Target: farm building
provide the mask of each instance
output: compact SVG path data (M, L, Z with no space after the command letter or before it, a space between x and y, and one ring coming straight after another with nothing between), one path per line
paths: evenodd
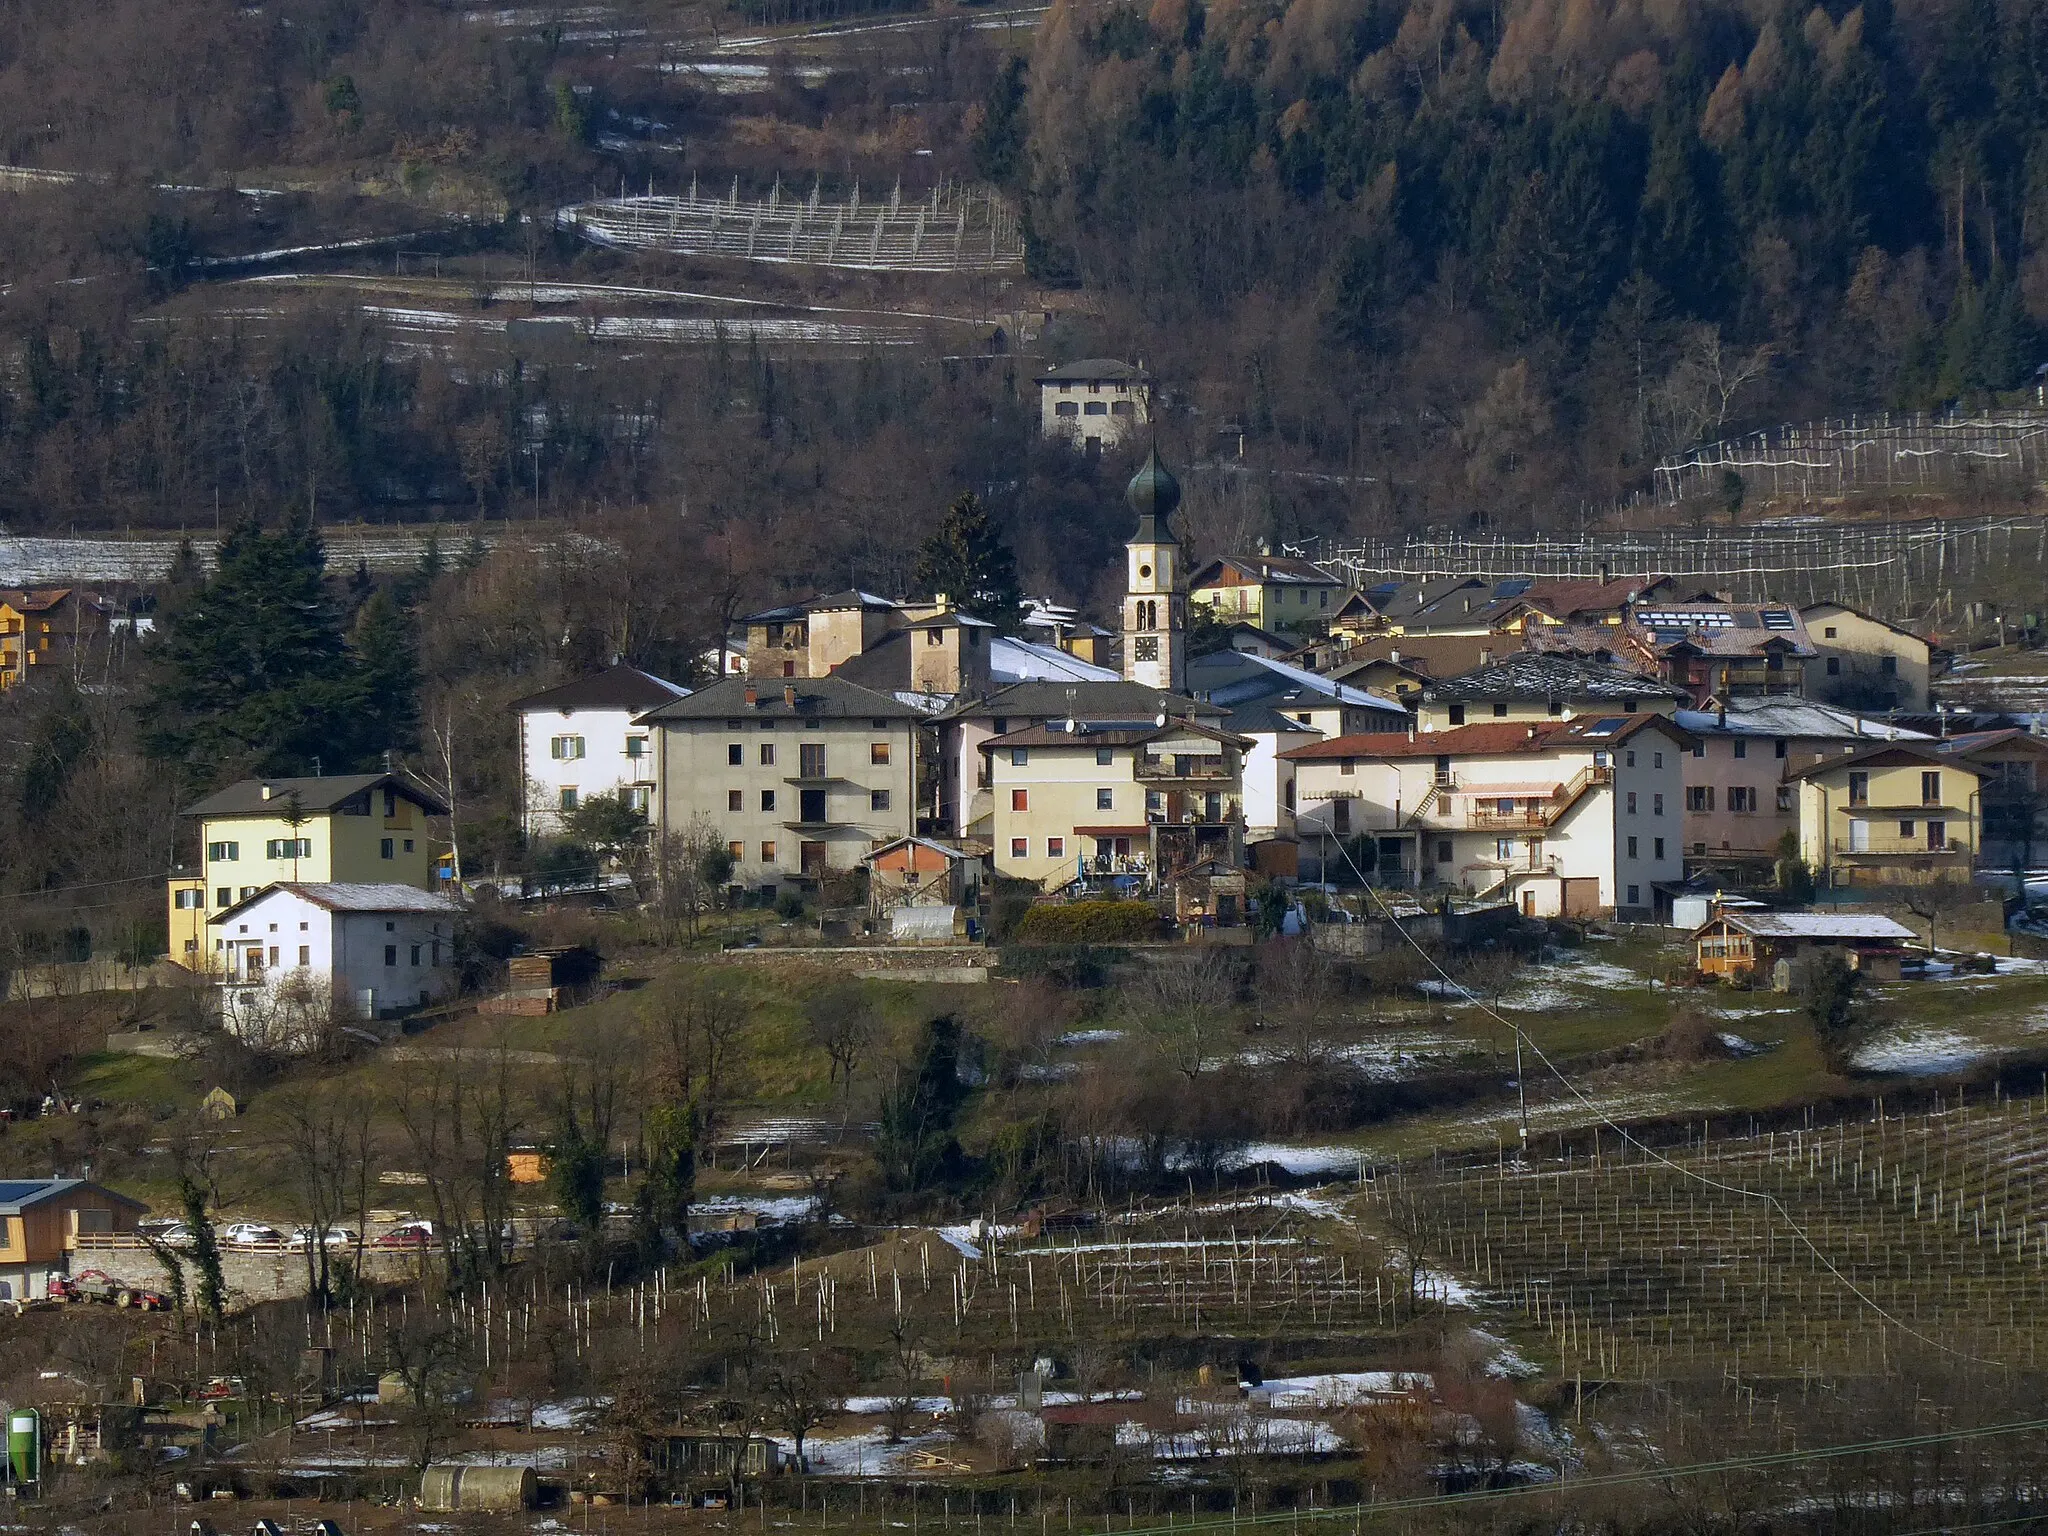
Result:
M1903 947L1917 940L1911 928L1881 915L1729 911L1721 909L1695 933L1699 969L1705 974L1732 980L1746 980L1762 972L1775 974L1777 967L1825 950L1842 953L1851 966L1878 980L1897 980Z

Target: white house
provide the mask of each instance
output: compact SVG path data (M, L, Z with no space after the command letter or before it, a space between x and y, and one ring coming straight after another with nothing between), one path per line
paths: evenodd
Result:
M1682 879L1684 765L1696 738L1668 718L1641 712L1551 721L1503 721L1414 734L1367 734L1319 742L1280 754L1296 770L1297 824L1304 862L1334 876L1346 867L1335 845L1369 837L1379 883L1461 888L1473 894L1505 896L1533 917L1615 915L1624 920L1650 921L1659 906L1659 887Z
M1051 370L1037 378L1040 391L1043 436L1065 439L1077 448L1098 449L1115 446L1149 420L1152 378L1144 370L1117 359L1096 358L1077 361Z
M224 1023L239 1034L265 1036L265 1042L283 1049L304 1049L339 1016L373 1019L429 1004L452 992L456 984L454 935L461 908L445 894L385 883L279 883L268 886L207 920L216 973L222 989Z
M1264 703L1251 703L1234 710L1225 720L1225 729L1254 743L1244 754L1242 786L1246 845L1256 848L1275 843L1293 844L1296 834L1296 764L1283 759L1280 754L1314 743L1321 734L1316 728ZM1290 862L1273 867L1262 861L1259 866L1268 873L1295 873L1289 855Z
M519 700L512 707L518 714L523 829L529 839L560 834L564 816L593 796L617 794L642 811L649 812L655 783L655 760L646 727L634 725L635 716L688 695L689 690L622 663Z

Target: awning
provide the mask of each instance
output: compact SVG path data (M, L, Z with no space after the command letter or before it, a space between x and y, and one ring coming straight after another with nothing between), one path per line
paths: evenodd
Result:
M1142 837L1147 835L1150 829L1149 824L1141 824L1126 826L1077 826L1072 829L1074 836L1115 837L1119 836Z

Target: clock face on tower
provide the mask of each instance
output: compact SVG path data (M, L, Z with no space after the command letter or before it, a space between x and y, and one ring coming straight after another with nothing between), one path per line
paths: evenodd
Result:
M1159 658L1159 642L1156 636L1145 636L1133 639L1134 660L1144 662L1156 662Z

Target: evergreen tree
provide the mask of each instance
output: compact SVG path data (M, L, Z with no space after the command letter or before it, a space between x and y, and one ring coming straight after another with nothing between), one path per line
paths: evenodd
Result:
M347 648L324 582L324 552L316 529L302 521L268 533L252 518L236 527L219 546L216 569L207 581L178 606L170 620L151 697L145 743L152 756L176 764L190 783L207 784L248 772L309 772L316 760L330 770L345 767L354 756L356 695Z
M953 502L942 525L920 549L912 580L920 591L944 595L961 612L996 625L1003 633L1015 633L1022 620L1022 591L1013 554L978 497L968 491Z
M1701 316L1718 313L1722 296L1717 288L1725 269L1717 235L1721 227L1711 157L1681 107L1668 104L1656 116L1650 137L1649 162L1635 229L1634 264L1690 313Z
M644 1204L657 1228L672 1232L679 1242L687 1243L688 1211L694 1196L695 1156L701 1123L695 1103L682 1106L666 1105L655 1109L648 1119L648 1169L644 1185Z
M226 1290L217 1240L202 1184L187 1170L180 1176L180 1195L187 1229L190 1233L193 1262L199 1273L197 1300L201 1312L217 1327L223 1322Z
M364 605L350 638L357 708L354 716L357 738L351 756L358 761L372 760L387 751L410 752L419 746L418 666L412 620L388 593L378 593Z
M594 1241L600 1233L603 1213L603 1153L584 1129L573 1107L565 1102L560 1106L557 1130L550 1148L548 1188L560 1210L576 1224L588 1241Z
M977 171L989 182L1008 186L1019 180L1025 163L1025 149L1029 126L1026 111L1028 61L1020 56L1012 58L991 84L982 104L982 115L971 136L971 146Z
M920 1032L911 1062L898 1071L896 1084L882 1097L875 1153L885 1183L892 1192L906 1194L921 1192L956 1172L962 1153L953 1127L966 1092L957 1068L961 1037L959 1023L949 1016L928 1021Z
M367 568L366 559L359 557L356 567L349 576L346 589L349 609L352 613L359 611L375 592L375 582Z

